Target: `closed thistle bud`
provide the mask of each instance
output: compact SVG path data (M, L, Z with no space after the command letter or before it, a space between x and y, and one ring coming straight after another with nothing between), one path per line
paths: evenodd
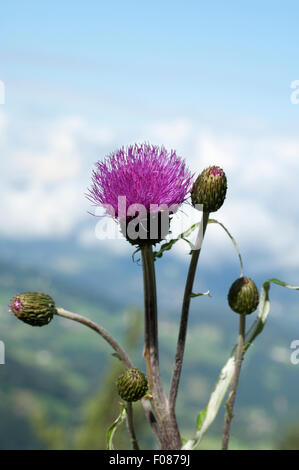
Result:
M124 400L128 402L132 402L137 401L144 397L148 390L148 383L146 378L144 374L139 370L135 368L126 370L118 379L117 382L117 387L120 397Z
M226 195L227 187L227 181L226 176L224 172L220 167L216 166L212 166L207 168L199 175L194 184L191 192L191 196L193 207L197 204L203 205L203 212L214 212L218 210L222 205L224 201Z
M27 292L18 295L14 297L11 303L10 308L13 313L16 317L24 322L33 326L41 326L46 325L52 320L53 316L56 312L55 301L48 295L43 293L37 292Z
M251 313L256 310L259 300L259 296L257 287L253 280L249 278L245 277L241 277L236 280L232 285L229 291L228 296L228 302L232 310L240 314L246 315Z

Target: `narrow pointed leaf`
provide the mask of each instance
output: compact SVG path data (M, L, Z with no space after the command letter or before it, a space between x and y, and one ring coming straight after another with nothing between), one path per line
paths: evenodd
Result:
M192 249L192 245L187 238L200 224L202 222L199 222L194 224L188 229L184 232L179 235L176 239L172 239L169 241L162 243L162 244L159 251L154 252L154 259L161 258L163 255L165 251L169 251L177 241L182 240L186 241L191 247Z
M132 258L133 262L135 262L135 255L142 250L141 249L139 246L134 252L133 251ZM137 259L137 263L141 260L139 259L141 258Z
M198 429L194 438L187 441L182 448L184 450L193 449L197 447L204 435L216 417L233 377L235 369L235 354L237 345L235 345L228 360L222 369L211 395L206 410L206 414L199 430ZM261 291L257 317L251 328L247 332L245 338L245 344L244 353L245 353L254 340L262 331L265 325L270 309L270 304L269 293L271 282L290 289L299 290L299 286L294 286L286 283L275 278L264 281Z
M208 295L210 297L211 297L210 292L211 291L206 291L208 292L200 293L191 293L190 296L192 298L201 296Z
M122 360L118 353L114 352L116 353L112 353L111 355L121 361L122 361Z
M207 408L205 408L198 414L197 419L197 424L196 429L199 430L200 430L201 427L203 423L207 412Z
M120 414L110 427L107 432L107 449L110 450L114 450L113 442L113 438L116 430L121 423L125 420L126 416L126 408L125 404L122 404L121 406L121 410Z

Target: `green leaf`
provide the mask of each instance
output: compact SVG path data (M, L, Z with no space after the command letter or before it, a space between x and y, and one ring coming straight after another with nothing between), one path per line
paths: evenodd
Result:
M200 430L201 427L204 421L207 411L207 407L205 408L198 414L197 419L197 423L196 427L197 431Z
M220 407L228 389L233 377L235 369L235 354L237 345L235 345L228 360L222 369L212 392L206 409L206 413L200 428L198 429L194 438L187 441L181 450L191 450L196 448L204 435L217 416ZM254 340L262 331L265 325L270 309L269 289L270 291L271 282L290 289L299 290L299 286L294 286L286 283L275 278L264 281L261 291L257 317L250 329L246 332L244 353L245 353Z
M273 278L268 281L268 282L277 284L278 285L291 289L295 290L299 290L299 288L298 286L294 286L286 283L282 281L277 279L278 278Z
M165 251L169 251L172 247L178 240L179 239L173 239L169 241L162 244L159 251L153 253L154 257L154 259L161 258L163 255Z
M199 225L200 227L201 222L198 222L194 224L188 229L179 236L179 238L185 238L189 236Z
M208 292L200 293L192 293L190 294L190 298L199 297L199 296L208 295L210 297L211 297L210 292L211 291L206 291Z
M241 255L236 241L225 226L221 223L215 219L209 219L208 223L215 223L221 226L227 234L231 240L233 244L238 255L239 260L240 264L240 277L243 277L243 273L244 271L243 267L243 263Z
M179 235L177 239L172 239L162 244L159 251L155 252L154 253L154 259L161 258L163 255L165 251L169 251L177 241L182 240L186 241L191 247L192 249L192 245L191 243L187 238L200 224L202 222L199 222L194 224L188 229L184 232Z
M112 353L111 355L121 361L122 361L122 360L118 353L114 352L116 353Z
M132 258L133 262L135 262L135 255L142 250L141 249L139 246L134 252L133 251ZM136 262L138 263L140 261L140 257Z
M107 449L110 450L114 450L113 441L113 437L118 426L125 420L126 416L126 405L124 404L121 405L121 410L120 414L110 427L107 432Z

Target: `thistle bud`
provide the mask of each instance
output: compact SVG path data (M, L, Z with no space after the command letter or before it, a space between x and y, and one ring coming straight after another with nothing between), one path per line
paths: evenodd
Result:
M38 292L27 292L18 295L14 297L11 303L10 308L14 315L18 318L24 322L33 326L41 326L46 325L52 320L53 316L56 312L55 302L49 295Z
M253 280L249 278L241 277L236 280L232 285L229 291L228 298L228 302L232 310L240 314L246 315L251 313L256 310L259 300L259 296L257 287Z
M197 204L203 204L203 212L214 212L218 210L222 205L224 201L226 195L227 187L227 181L226 176L224 172L220 167L216 166L212 166L207 168L199 175L194 184L191 192L191 196L193 207Z
M132 402L137 401L144 397L148 390L148 383L146 378L144 374L139 370L135 368L126 370L118 379L117 382L118 393L122 399L128 402Z

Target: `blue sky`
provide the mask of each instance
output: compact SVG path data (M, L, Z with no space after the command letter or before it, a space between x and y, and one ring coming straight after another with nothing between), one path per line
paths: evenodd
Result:
M270 118L283 126L286 120L298 118L298 112L288 106L289 84L298 74L298 2L264 1L260 2L214 1L210 2L190 1L136 2L67 1L40 2L7 1L1 8L2 78L7 84L10 104L26 105L26 112L40 107L54 113L53 100L56 91L59 103L55 103L56 112L69 109L101 117L103 111L96 108L95 103L105 105L107 119L115 119L115 111L120 111L120 120L125 112L135 119L137 113L145 118L153 115L168 116L174 113L186 113L195 116L222 114Z
M84 197L93 162L121 145L145 140L176 148L196 173L210 164L220 164L227 172L229 184L228 198L218 217L233 230L254 269L264 269L265 265L289 276L288 281L295 282L299 257L298 183L299 165L299 105L290 104L291 82L299 79L298 42L299 3L294 1L221 1L203 2L199 1L125 2L78 1L48 2L13 0L1 5L0 36L0 78L6 87L6 103L0 106L0 134L1 170L0 209L3 215L0 236L21 239L31 237L64 237L77 230L79 240L90 243L95 240L93 219L87 215L88 204ZM211 229L211 251L225 262L227 241Z

